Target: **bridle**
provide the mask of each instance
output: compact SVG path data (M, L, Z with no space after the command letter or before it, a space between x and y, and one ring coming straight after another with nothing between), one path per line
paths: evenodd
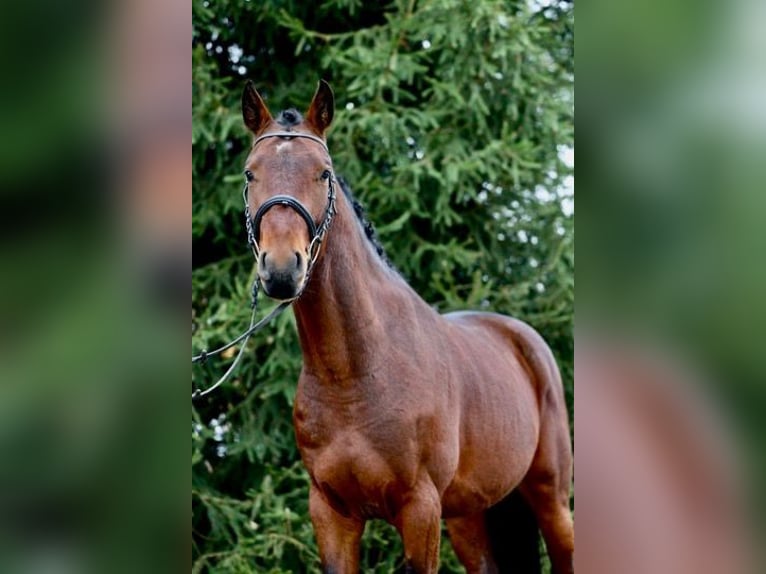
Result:
M252 311L250 325L246 331L229 343L213 351L203 351L198 355L192 357L192 364L206 362L209 358L220 354L242 342L242 345L234 361L220 379L206 390L196 389L191 396L193 400L205 396L223 384L235 370L242 358L249 338L279 315L296 300L301 296L307 285L319 255L323 241L328 232L336 212L336 182L334 171L330 170L328 181L327 204L322 221L317 225L310 213L300 201L289 195L277 195L264 202L258 209L253 217L251 217L248 201L249 182L246 182L243 193L247 239L257 263L260 256L260 231L262 220L269 210L277 206L289 207L297 212L307 226L310 243L308 249L308 263L303 286L296 296L288 300L283 301L263 319L256 323L257 299L260 288L260 279L256 276L251 293L251 305ZM324 140L314 135L288 131L282 131L260 135L253 143L253 148L266 139L275 138L287 139L300 138L311 140L321 145L329 156L329 150Z
M247 197L249 187L248 183L245 184L243 195L248 242L251 246L254 255L257 261L261 253L259 243L261 222L266 213L274 207L279 206L289 207L298 213L306 224L309 234L310 245L308 249L309 259L304 286L308 283L308 279L319 254L322 243L330 227L336 211L335 205L336 199L335 176L331 169L328 183L327 204L322 222L317 226L308 210L294 197L286 195L277 195L264 202L257 210L255 216L251 218ZM329 155L329 150L324 140L311 134L284 131L266 134L257 138L253 145L254 149L261 141L272 138L280 138L289 140L295 138L305 138L320 144ZM301 293L292 299L297 299Z

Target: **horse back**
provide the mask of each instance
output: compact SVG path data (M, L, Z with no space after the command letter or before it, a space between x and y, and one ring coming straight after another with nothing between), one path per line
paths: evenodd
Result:
M564 393L560 373L554 356L549 346L538 332L528 324L512 317L495 313L467 311L448 313L443 317L456 328L457 337L481 347L493 349L505 354L519 364L528 377L528 382L534 390L539 404L551 399L564 401Z

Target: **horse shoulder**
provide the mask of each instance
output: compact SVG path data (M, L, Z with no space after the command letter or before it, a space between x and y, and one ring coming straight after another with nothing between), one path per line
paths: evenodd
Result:
M384 373L375 373L343 385L321 380L304 372L299 381L293 412L293 420L299 448L303 454L338 451L345 458L347 454L356 450L373 451L385 459L395 459L399 462L413 453L405 445L413 445L416 438L416 417L409 408L407 394L390 389Z

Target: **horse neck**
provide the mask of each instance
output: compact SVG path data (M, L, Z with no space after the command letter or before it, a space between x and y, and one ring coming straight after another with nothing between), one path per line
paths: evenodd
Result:
M398 300L413 296L403 280L383 262L373 249L346 199L339 197L337 214L325 240L324 251L318 260L307 289L294 306L304 361L304 370L322 380L339 384L369 374L381 359L386 335L382 313Z

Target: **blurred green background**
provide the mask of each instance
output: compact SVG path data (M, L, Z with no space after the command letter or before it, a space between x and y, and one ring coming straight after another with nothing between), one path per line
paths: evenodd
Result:
M766 68L766 4L757 0L737 0L729 2L678 0L634 3L604 0L583 4L578 13L577 75L578 121L578 330L596 332L610 340L629 340L637 350L647 346L699 372L694 390L711 404L727 426L726 446L731 460L719 463L743 477L740 496L749 513L755 540L763 541L766 530L764 415L766 407L766 360L763 329L766 322L766 228L763 221L766 210Z
M190 473L184 454L188 331L181 321L181 304L189 291L190 152L188 144L190 53L184 41L191 18L188 5L168 0L150 16L162 33L147 34L146 26L134 26L141 3L36 1L4 4L0 27L0 220L0 570L2 574L168 572L189 559L187 488ZM153 59L164 82L134 82L120 54L134 54L134 37L146 51L167 56ZM173 203L163 219L163 236L149 234L142 214L158 212L154 205L137 208L145 181L160 178L164 184L148 203ZM183 122L158 121L177 109L184 112ZM135 91L147 95L128 112L127 100L136 101ZM150 63L138 54L134 68L147 69ZM177 173L188 178L188 184L178 183ZM135 182L135 174L149 174L143 181ZM175 236L166 229L184 229Z
M239 99L245 80L252 78L274 113L286 107L306 108L320 77L329 81L335 90L337 111L328 139L336 168L366 207L391 260L424 299L442 311L468 308L492 310L525 319L542 333L559 359L571 407L573 374L574 235L573 165L573 7L571 2L400 0L388 3L335 0L316 2L231 0L223 2L193 1L193 211L192 349L213 348L245 329L254 264L245 242L241 193L242 166L250 141L240 120ZM194 572L319 572L317 553L307 512L307 476L298 459L291 422L291 407L301 356L291 312L253 339L241 369L229 385L192 408L192 555ZM362 551L365 572L392 573L401 562L400 544L393 528L378 522L368 524ZM192 385L209 385L226 366L225 360L192 370ZM442 553L442 572L462 572L446 541Z

